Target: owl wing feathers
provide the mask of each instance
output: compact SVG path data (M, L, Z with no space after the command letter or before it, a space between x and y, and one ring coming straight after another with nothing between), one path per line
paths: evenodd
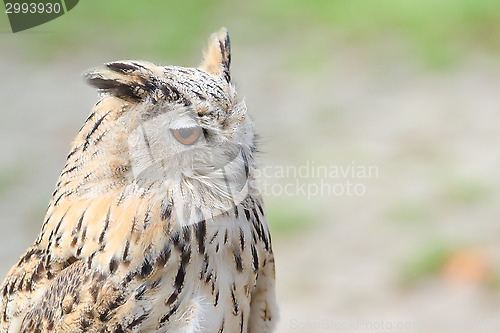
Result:
M45 232L37 243L24 254L8 275L2 287L3 294L1 306L2 314L1 320L4 330L26 332L52 330L59 332L84 332L104 327L111 332L130 329L146 318L144 315L148 310L135 304L145 295L148 284L169 271L173 277L179 268L176 260L169 261L175 241L171 242L165 237L168 227L161 218L161 203L158 210L153 210L147 200L131 196L118 201L116 193L111 201L104 197L89 204L85 200L74 204L74 209L81 213L65 208L65 201L56 210L47 221ZM164 292L175 294L175 283L163 288ZM58 211L65 211L59 219Z
M105 332L124 332L132 329L146 318L147 310L135 306L136 299L126 284L119 282L96 269L91 269L85 261L79 260L62 271L58 276L48 283L41 297L36 301L25 315L21 325L21 332L51 331L58 332L69 332L74 333L95 332L106 328Z
M6 325L9 320L26 310L30 302L31 294L39 285L44 284L47 280L47 273L44 267L42 252L35 247L30 247L10 270L1 287L2 296L0 300L0 307L1 315L0 320L2 331L7 331ZM15 323L11 323L11 326L15 325Z
M53 330L62 331L63 322L60 320L66 315L72 317L71 313L78 304L83 304L86 297L86 293L97 288L92 288L91 284L98 285L103 279L99 279L98 272L93 273L83 261L77 261L63 270L45 286L43 294L34 302L24 316L21 323L21 332L32 332L36 330L45 331ZM93 308L84 316L79 316L73 319L79 320L81 329L87 328L90 324L89 318L95 315L97 308ZM81 332L73 327L65 327L67 332ZM65 318L66 323L69 318Z

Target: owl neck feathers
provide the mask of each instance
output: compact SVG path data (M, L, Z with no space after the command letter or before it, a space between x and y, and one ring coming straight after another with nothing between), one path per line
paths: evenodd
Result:
M238 215L238 208L251 209L253 195L246 193L240 202L224 202L225 207L215 208L211 202L201 197L189 197L188 184L183 184L183 190L170 188L164 192L154 184L149 187L140 187L135 183L94 198L88 197L79 198L75 197L62 201L57 205L52 204L49 208L46 219L36 245L48 254L46 270L60 270L76 260L84 260L91 267L101 271L114 273L116 263L125 264L118 266L124 268L140 265L145 255L153 257L160 255L165 246L171 242L170 237L176 233L182 233L186 230L193 232L200 223L212 228L232 228L227 222L227 216ZM181 193L187 194L183 198Z
M71 197L105 193L109 191L124 185L124 176L128 173L130 168L125 151L119 141L125 139L121 129L113 124L130 106L122 100L112 97L105 97L98 102L82 127L74 141L70 152L67 157L67 161L60 175L52 196L52 204L56 206L62 201Z

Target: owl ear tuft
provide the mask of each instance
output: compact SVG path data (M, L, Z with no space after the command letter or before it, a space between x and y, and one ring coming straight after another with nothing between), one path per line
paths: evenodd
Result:
M230 47L230 41L228 32L226 28L221 28L219 31L211 35L207 51L204 54L203 60L199 68L204 70L210 74L221 76L229 83L230 81L230 64L231 60Z
M102 92L109 93L120 98L143 99L155 88L153 74L142 64L130 61L121 61L108 63L103 67L90 70L83 75L88 84L101 90Z

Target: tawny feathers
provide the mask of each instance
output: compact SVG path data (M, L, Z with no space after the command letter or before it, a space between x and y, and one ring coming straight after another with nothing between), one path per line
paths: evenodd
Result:
M208 49L199 68L160 66L141 61L118 61L90 71L85 76L88 82L99 90L100 98L76 138L57 183L38 238L9 272L1 287L0 328L1 332L245 332L260 333L271 332L276 322L277 312L274 291L274 263L269 232L261 197L254 185L254 135L244 102L238 97L230 77L230 45L227 31L223 29L211 37Z

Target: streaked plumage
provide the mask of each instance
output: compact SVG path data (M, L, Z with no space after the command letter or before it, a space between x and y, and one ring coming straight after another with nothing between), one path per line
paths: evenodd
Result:
M227 31L223 29L211 37L209 47L200 68L164 67L141 61L118 61L86 73L87 82L100 89L100 98L76 138L55 188L39 237L9 272L1 287L0 326L2 332L270 332L276 323L277 311L274 292L274 263L269 232L261 197L254 185L254 135L244 102L238 98L230 79L230 46Z

